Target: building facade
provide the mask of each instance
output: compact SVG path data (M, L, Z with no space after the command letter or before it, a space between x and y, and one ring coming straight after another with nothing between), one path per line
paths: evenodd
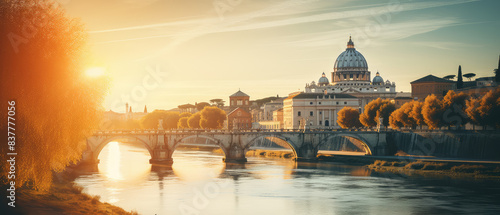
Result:
M339 128L337 121L337 114L343 107L351 107L355 109L360 109L359 99L354 96L348 94L332 93L308 93L300 92L298 93L292 93L288 98L284 100L283 113L283 128L288 129L299 129L308 128L312 129L319 128Z
M439 98L443 98L446 93L450 90L456 89L456 85L454 81L452 81L437 77L433 75L429 75L411 82L412 94L412 99L417 100L423 101L429 95L434 94Z
M252 127L252 123L251 114L245 110L239 107L237 107L237 108L227 114L227 129L231 130L238 129L251 129Z
M252 128L252 116L249 111L250 103L250 96L240 90L237 91L237 92L229 96L230 104L229 109L225 110L227 114L226 128L231 130L236 129L248 129Z

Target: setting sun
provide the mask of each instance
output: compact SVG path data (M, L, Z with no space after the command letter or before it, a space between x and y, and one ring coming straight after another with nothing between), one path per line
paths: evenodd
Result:
M102 76L105 72L105 68L99 67L92 67L88 69L85 72L86 75L92 77L97 77Z

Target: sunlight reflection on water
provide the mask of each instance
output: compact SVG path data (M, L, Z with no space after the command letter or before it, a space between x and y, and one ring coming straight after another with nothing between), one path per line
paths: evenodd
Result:
M205 151L176 151L173 156L174 164L171 168L159 167L152 167L149 163L150 154L143 146L114 142L105 147L99 157L100 161L98 173L80 176L75 182L85 188L84 192L94 195L100 195L102 201L112 203L129 211L135 210L142 214L191 214L189 212L200 214L420 214L455 214L460 212L474 214L496 214L500 209L496 202L500 197L500 187L498 182L492 184L480 181L455 179L394 177L377 174L363 167L328 163L296 163L291 160L249 157L247 164L225 164L222 160L222 156Z

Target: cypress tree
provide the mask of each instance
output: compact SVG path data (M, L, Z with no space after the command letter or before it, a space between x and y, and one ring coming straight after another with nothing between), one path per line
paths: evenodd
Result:
M499 84L500 84L500 57L499 55L499 60L498 67L499 68L495 69L495 82Z
M461 66L460 64L459 66L457 80L457 89L459 89L463 88L463 80Z

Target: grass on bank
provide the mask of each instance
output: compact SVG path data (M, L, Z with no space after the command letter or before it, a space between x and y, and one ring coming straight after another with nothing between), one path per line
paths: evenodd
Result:
M457 164L442 162L428 162L420 160L411 162L405 161L394 161L377 160L367 167L374 170L385 171L396 171L400 170L411 171L419 171L427 173L434 173L454 175L468 175L478 177L492 177L500 179L500 166L496 165L486 165L464 164Z

